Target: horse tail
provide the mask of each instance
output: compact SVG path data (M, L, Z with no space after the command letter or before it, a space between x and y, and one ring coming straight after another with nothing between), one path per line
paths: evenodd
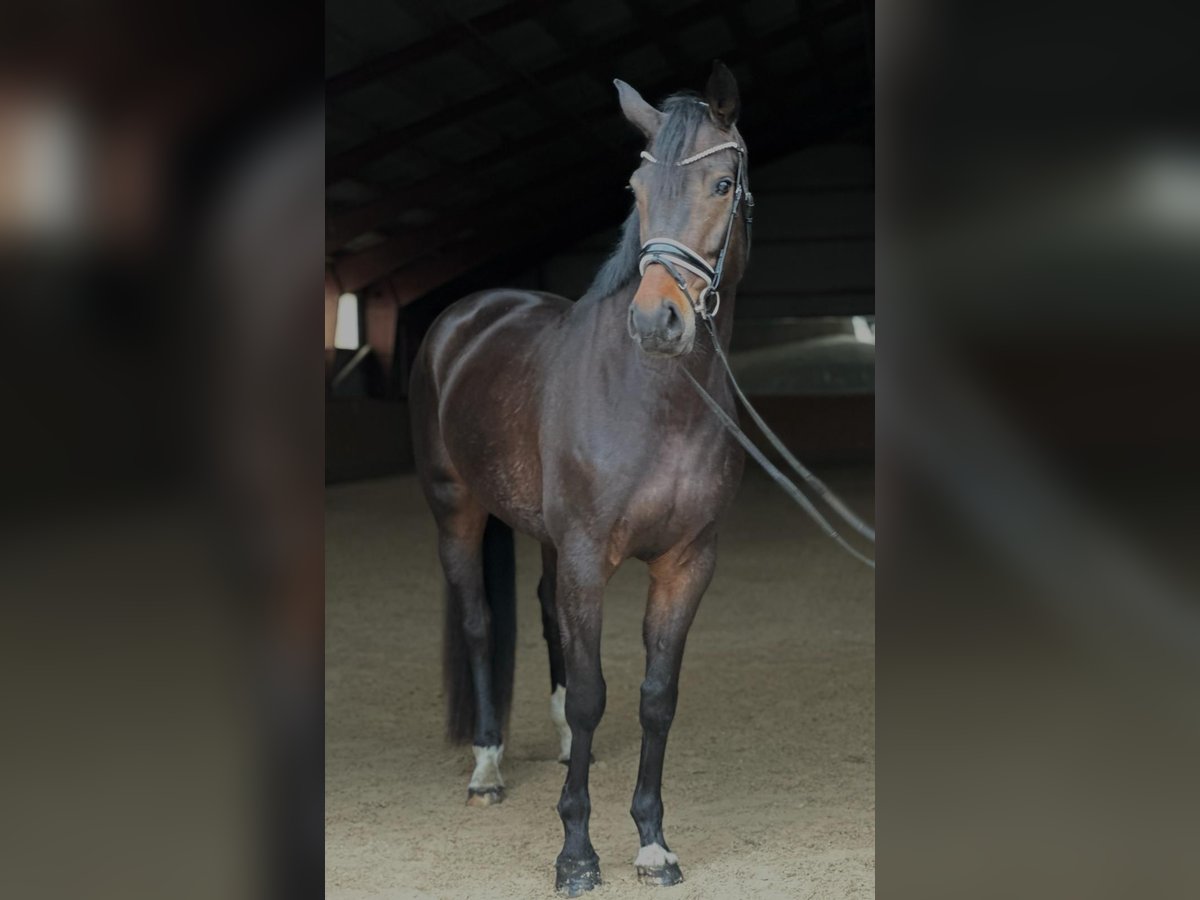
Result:
M515 555L512 529L497 518L489 516L483 537L482 552L485 596L490 618L489 641L491 672L492 700L501 729L506 732L513 691L515 665L516 623ZM462 627L462 611L448 590L445 611L443 670L447 708L447 737L452 743L465 744L473 740L475 732L476 703L474 682L471 674L469 649Z

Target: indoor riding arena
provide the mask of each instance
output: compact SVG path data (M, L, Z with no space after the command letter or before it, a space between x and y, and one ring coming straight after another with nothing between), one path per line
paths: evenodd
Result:
M872 6L858 2L646 0L608 2L358 0L328 5L326 39L326 896L332 898L554 898L557 856L564 850L563 781L582 772L602 897L873 898L875 882L875 572L848 551L747 454L743 478L718 522L715 572L688 631L661 779L662 829L684 880L673 888L642 885L645 843L630 812L645 748L647 650L642 641L654 552L624 560L603 589L600 658L607 694L590 748L569 753L583 701L558 691L543 630L541 540L515 528L516 638L512 702L502 740L502 785L478 791L482 745L447 741L445 522L435 517L422 486L421 345L439 315L462 297L495 287L545 292L586 304L628 221L655 214L659 194L629 191L635 169L652 178L662 169L618 79L656 109L680 90L709 111L695 134L731 135L727 144L697 143L679 166L729 155L731 209L716 278L728 246L744 253L745 268L720 283L721 310L695 305L698 351L708 322L733 331L726 350L734 379L782 444L868 526L875 521L874 79ZM875 551L786 460L742 408L737 420L773 468L799 486L846 545L869 559ZM687 248L646 259L632 279L688 268ZM639 360L632 319L602 337ZM555 401L586 420L588 395L577 393ZM736 121L723 120L729 88L736 78ZM544 504L571 512L571 501L544 495ZM663 452L692 452L672 436ZM503 360L488 373L500 383ZM687 475L703 489L706 473Z

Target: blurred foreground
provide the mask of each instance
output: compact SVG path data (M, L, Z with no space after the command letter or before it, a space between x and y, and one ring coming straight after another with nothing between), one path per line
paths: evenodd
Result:
M1200 332L1200 136L1197 132L1197 60L1187 37L1196 30L1156 6L963 4L928 4L885 10L879 21L878 461L879 465L879 878L890 898L1177 897L1198 894L1195 760L1200 749L1200 595L1196 552L1198 491L1195 353Z
M320 8L278 4L51 3L6 5L0 89L0 324L7 341L0 387L5 415L0 541L1 655L4 661L3 894L10 897L189 898L317 895L321 872L321 375L319 359L323 152Z

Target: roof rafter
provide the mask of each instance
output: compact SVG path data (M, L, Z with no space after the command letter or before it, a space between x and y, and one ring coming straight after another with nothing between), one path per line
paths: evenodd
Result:
M460 30L447 28L397 50L387 53L326 79L325 86L326 99L332 99L393 73L412 66L453 49L468 39ZM517 0L469 20L472 27L481 34L492 34L527 20L545 8L553 5L554 0Z
M405 187L367 205L330 217L327 227L327 251L331 252L357 236L387 223L406 211L434 202L459 179L454 173L442 173L410 186ZM794 23L766 36L758 43L758 52L767 52L805 34L808 26L802 23ZM512 147L503 146L465 162L463 166L477 174L512 159ZM525 138L519 145L526 153L548 145L561 136L561 129L551 125ZM644 90L648 95L655 96L679 86L675 75ZM601 115L616 116L615 104L606 104L586 110L584 115L593 116ZM737 63L749 54L736 50L726 55L728 62ZM858 50L846 53L846 59L858 54ZM857 10L841 8L851 15L857 14Z
M496 212L483 218L471 213L459 221L450 220L437 229L412 229L408 235L395 237L388 245L341 258L334 263L339 278L348 291L362 289L394 271L417 273L404 291L425 293L431 273L438 272L448 280L453 274L438 263L471 266L487 260L489 253L503 252L515 238L518 244L532 239L527 232L549 221L560 229L579 219L590 219L595 228L594 206L606 208L613 203L628 209L628 199L613 184L624 170L621 161L604 157L584 172L568 171L560 180L563 186L576 188L568 208L563 206L561 190L548 190L530 203L495 203ZM785 90L761 107L771 111L760 116L764 124L771 123L754 157L766 160L787 149L796 139L811 140L815 132L824 133L835 123L842 127L847 116L860 114L853 104L862 98L864 83L837 95L838 103L822 103L820 107L789 111L793 126L781 128L775 101L786 98ZM463 243L442 249L438 245L462 233L469 220L476 232ZM578 216L579 209L590 209L591 217ZM559 216L546 214L559 209Z
M418 0L402 0L402 5L412 16L459 31L467 37L461 51L484 68L503 79L508 79L515 89L530 101L529 105L544 117L573 128L583 139L611 146L610 142L597 132L585 118L558 103L546 88L522 68L512 62L467 21L438 6L429 6Z
M623 0L623 4L638 22L642 28L653 35L653 42L670 66L678 73L686 72L690 66L690 60L683 52L673 28L666 23L663 16L653 7L639 0Z
M326 184L351 174L357 169L405 144L415 136L454 123L463 117L485 110L507 99L516 85L510 82L457 104L442 109L435 113L374 137L357 146L335 156L327 162ZM603 59L653 42L654 38L639 28L591 46L591 50L583 53L584 58ZM531 73L530 77L542 83L557 81L577 71L580 61L578 57L570 57L549 64ZM663 19L665 27L678 27L695 21L695 8L685 8Z

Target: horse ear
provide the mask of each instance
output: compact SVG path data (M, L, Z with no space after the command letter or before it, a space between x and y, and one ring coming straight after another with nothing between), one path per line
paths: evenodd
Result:
M716 59L706 88L706 93L710 114L715 123L723 130L728 130L733 127L740 113L740 102L738 89L735 77L725 64Z
M663 114L642 98L640 94L630 85L619 79L613 79L616 86L622 111L626 118L642 132L648 140L653 140L661 125Z

